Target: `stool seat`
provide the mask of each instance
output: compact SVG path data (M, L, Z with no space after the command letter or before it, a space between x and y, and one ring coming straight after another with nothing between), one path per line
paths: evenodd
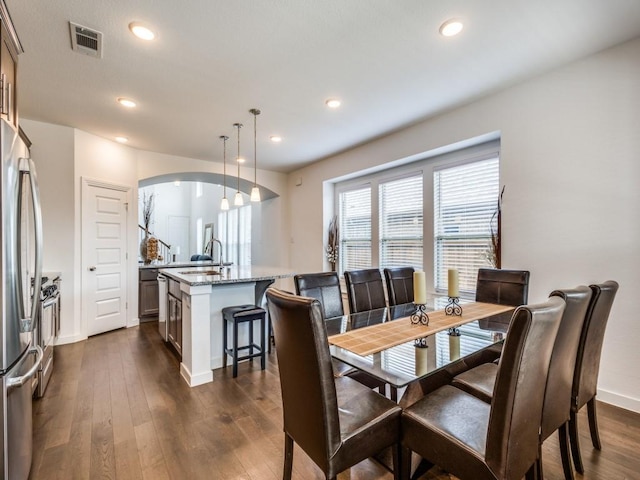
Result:
M238 363L240 361L249 359L251 361L256 357L261 357L261 369L264 370L266 365L265 336L266 310L258 306L250 304L231 306L222 309L223 323L223 368L226 368L227 362L227 355L231 356L233 360L233 378L237 377ZM242 346L238 346L238 325L245 322L250 322L249 329L249 344ZM260 321L260 340L259 345L254 343L254 321ZM233 345L230 349L228 346L228 322L233 323L232 341ZM239 356L240 350L249 350L249 354Z

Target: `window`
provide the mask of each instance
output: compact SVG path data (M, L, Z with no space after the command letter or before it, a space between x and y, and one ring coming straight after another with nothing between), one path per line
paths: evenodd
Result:
M247 205L239 208L218 213L219 236L223 246L223 260L226 262L232 262L236 265L251 265L251 205Z
M452 167L438 169L434 173L434 279L436 291L447 292L447 271L451 268L458 269L459 273L461 294L472 295L475 289L478 268L490 266L488 253L490 248L492 218L497 206L499 190L499 162L497 156L491 158Z
M371 246L371 186L342 192L339 197L340 250L339 248L340 271L368 268L372 265Z
M379 264L381 268L389 267L410 266L419 269L423 269L423 178L421 174L380 183L378 188L379 194L379 225L380 241L379 252L380 260Z

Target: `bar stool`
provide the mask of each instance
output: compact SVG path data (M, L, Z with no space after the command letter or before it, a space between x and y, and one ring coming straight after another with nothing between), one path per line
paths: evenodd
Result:
M223 368L226 368L227 362L227 355L231 356L233 360L233 378L237 377L238 366L238 362L247 359L252 359L259 356L261 359L261 369L264 370L266 361L265 348L265 334L266 310L254 305L249 304L226 307L222 309L223 321ZM249 322L249 344L242 346L238 346L238 325L244 322ZM254 321L260 320L260 345L254 344ZM233 325L233 343L232 348L228 348L228 324L230 321ZM238 356L239 350L249 350L248 354L242 356ZM257 350L256 354L253 350Z

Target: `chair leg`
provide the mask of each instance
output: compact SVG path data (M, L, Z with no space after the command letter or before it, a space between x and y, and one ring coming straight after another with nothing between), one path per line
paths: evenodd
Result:
M409 480L410 476L411 464L411 450L405 447L400 444L398 447L398 463L396 464L396 459L394 456L394 480ZM396 476L396 470L398 470L398 476ZM394 451L395 454L395 448Z
M568 426L568 422L561 426L558 430L558 434L560 450L565 480L574 480L574 476L573 471L571 464L569 451Z
M236 378L238 374L238 322L234 319L233 326L233 378Z
M266 357L265 344L266 324L265 326L266 321L263 316L260 321L260 339L261 337L260 346L261 370L265 370L266 366Z
M601 443L598 430L596 410L596 400L594 396L592 399L587 402L587 408L589 424L590 432L593 446L598 450L602 449Z
M538 446L538 455L534 465L535 465L535 469L534 473L535 477L536 480L543 480L544 478L542 458L542 442L539 441Z
M536 480L536 464L538 463L534 463L526 473L525 478L527 480Z
M249 348L250 362L253 362L254 344L254 328L255 322L256 321L252 320L249 323Z
M391 400L397 403L397 388L393 386L390 385L390 394Z
M285 433L285 448L284 461L283 480L291 480L292 476L293 452L294 445L293 440L289 435Z
M394 480L401 480L400 470L401 468L401 460L402 456L401 445L398 441L397 443L391 446L392 454L392 463L394 475Z
M581 456L579 440L578 429L577 413L572 410L570 414L569 427L569 433L571 449L572 456L576 471L581 474L584 474L584 469Z
M226 318L223 317L223 349L222 356L223 354L222 362L223 362L221 367L226 368L227 364L227 356L228 340L227 335L228 337L228 329L227 322Z

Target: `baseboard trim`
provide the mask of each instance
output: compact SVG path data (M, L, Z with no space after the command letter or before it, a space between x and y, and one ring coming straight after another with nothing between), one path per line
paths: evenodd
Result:
M81 341L87 340L88 337L85 335L75 334L77 335L73 335L58 337L55 340L55 345L62 345L74 343Z
M640 399L637 399L616 393L604 390L598 389L597 396L597 400L622 408L628 410L638 413L640 413Z
M213 372L210 370L197 375L192 375L184 363L181 362L180 367L180 375L186 382L190 387L193 387L207 383L213 382Z

